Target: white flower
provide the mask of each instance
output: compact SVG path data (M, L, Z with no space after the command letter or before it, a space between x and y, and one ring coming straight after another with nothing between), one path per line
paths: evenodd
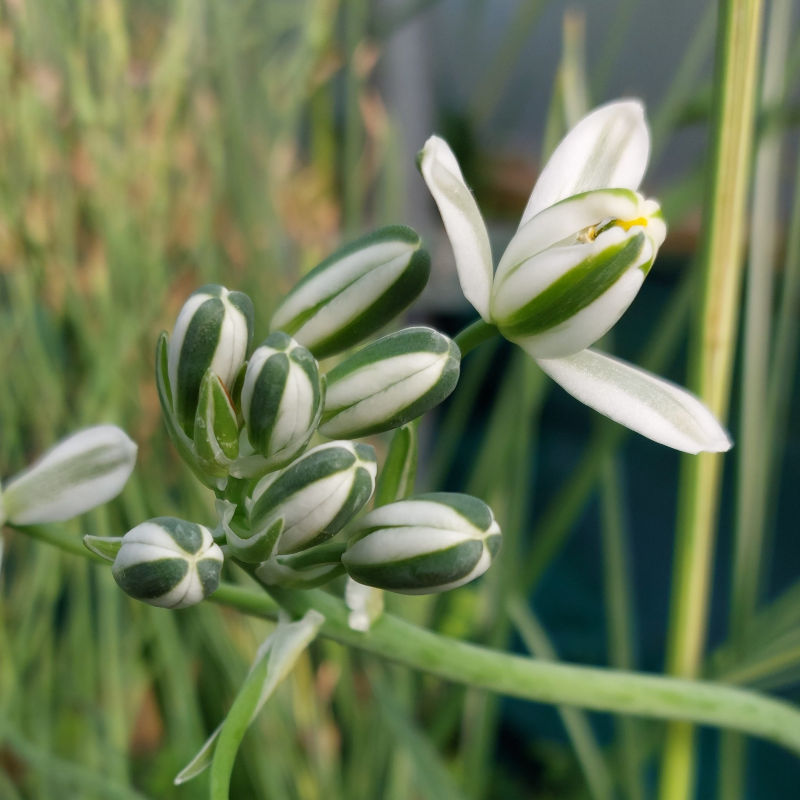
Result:
M535 184L518 229L501 258L495 275L487 230L450 147L438 137L431 137L421 152L420 169L439 209L454 252L461 289L485 322L496 326L505 337L521 345L557 383L586 405L653 440L690 453L727 451L732 441L710 411L692 394L639 368L587 348L611 328L632 302L667 232L657 203L637 193L649 156L649 134L641 102L626 100L599 107L578 122L557 147Z

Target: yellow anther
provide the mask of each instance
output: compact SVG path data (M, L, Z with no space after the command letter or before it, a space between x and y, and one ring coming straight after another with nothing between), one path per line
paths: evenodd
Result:
M635 226L647 227L648 221L646 217L639 217L631 220L615 220L613 224L623 228L626 232Z

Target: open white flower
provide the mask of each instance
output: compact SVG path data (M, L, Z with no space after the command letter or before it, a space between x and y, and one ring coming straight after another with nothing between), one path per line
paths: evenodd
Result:
M683 389L627 363L587 348L608 331L631 304L654 260L667 231L657 203L637 193L649 159L649 134L642 104L635 100L623 100L599 107L578 122L557 147L534 186L519 227L494 271L489 238L483 219L450 148L440 137L430 137L420 155L420 169L439 209L454 252L461 290L483 319L530 354L548 375L584 404L655 441L686 452L725 451L732 445L727 433L701 401Z

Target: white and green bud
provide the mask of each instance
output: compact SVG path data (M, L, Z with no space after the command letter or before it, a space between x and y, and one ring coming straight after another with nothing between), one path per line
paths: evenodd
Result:
M270 329L285 331L310 350L318 358L327 357L359 343L397 316L420 294L429 277L430 259L413 229L402 226L388 226L361 238L336 252L320 264L301 280L283 300L272 318Z
M250 298L241 292L230 291L221 286L209 284L194 292L181 309L168 345L167 358L167 370L173 410L180 426L188 436L192 437L202 380L209 369L218 376L223 385L230 391L244 361L252 337L253 319L253 307Z
M325 404L319 431L327 437L360 437L396 428L420 416L443 401L453 390L458 380L460 367L460 353L456 343L442 334L428 327L412 327L391 334L371 343L336 366L327 376Z
M129 595L152 605L170 608L182 608L197 604L216 590L219 584L223 555L208 529L202 525L170 517L158 517L139 524L124 535L112 567L112 573L119 586Z
M468 495L453 493L432 493L420 495L376 508L363 517L342 558L342 562L349 575L359 583L405 594L421 594L445 591L462 585L480 576L487 570L500 547L501 533L490 508L480 500Z
M135 465L137 446L120 428L112 425L100 425L81 430L59 442L30 467L12 478L3 487L0 499L0 524L7 520L16 525L29 525L62 521L72 518L112 499L121 492Z
M209 369L204 376L200 390L195 418L193 439L197 455L206 470L220 476L226 475L232 461L237 457L239 449L239 422L228 392L219 376Z
M246 512L235 514L229 523L222 517L228 542L237 558L252 563L260 563L275 555L284 555L320 544L337 534L369 500L374 490L377 467L374 450L371 446L345 441L338 441L321 445L310 450L279 472L268 474L258 481L245 504Z
M491 292L491 319L505 337L521 345L533 358L553 358L571 355L591 345L613 326L631 303L642 284L666 235L666 227L657 203L629 189L600 189L568 197L538 213L522 225L510 243L498 266Z
M265 458L263 468L273 469L287 464L305 448L319 423L322 410L323 390L316 361L309 351L285 333L278 331L271 334L253 353L248 362L241 393L241 407L250 443L254 450Z

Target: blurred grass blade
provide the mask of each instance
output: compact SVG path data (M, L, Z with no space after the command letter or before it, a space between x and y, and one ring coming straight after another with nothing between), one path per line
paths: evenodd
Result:
M571 742L591 795L596 800L610 800L613 796L613 782L602 752L593 732L587 715L582 711L571 707L559 706L558 711ZM536 658L550 661L557 660L557 655L546 633L529 607L520 598L514 598L509 601L507 609L517 631L531 654Z

